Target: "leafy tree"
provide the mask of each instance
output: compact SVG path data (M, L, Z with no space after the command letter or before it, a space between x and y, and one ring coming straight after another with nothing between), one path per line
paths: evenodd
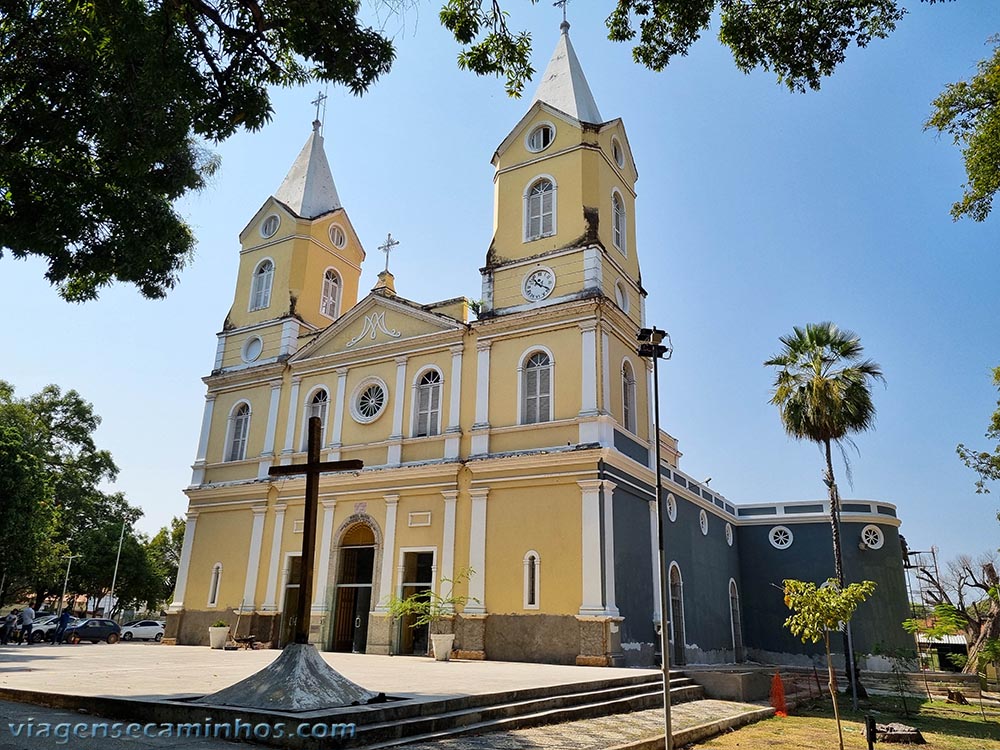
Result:
M998 441L992 453L984 451L975 451L968 448L963 443L957 446L958 455L965 464L979 474L979 479L976 484L977 493L990 493L986 482L1000 479L1000 400L998 400L996 409L992 415L986 434L986 438ZM1000 388L1000 367L993 369L993 383ZM1000 145L1000 131L996 137ZM998 89L998 102L1000 102L1000 89ZM1000 68L998 68L998 77L1000 77Z
M828 684L838 729L840 750L844 748L843 735L840 719L834 671L831 656L829 634L846 626L852 617L857 607L874 593L877 584L871 581L851 584L845 588L836 579L830 578L822 585L790 579L784 581L784 603L794 613L786 619L784 624L792 634L800 637L803 643L824 641L828 670Z
M969 80L950 84L933 102L935 111L925 124L925 129L934 129L952 136L954 143L962 148L967 180L963 197L952 206L951 213L955 220L967 216L976 221L984 221L990 213L993 198L1000 189L1000 35L989 40L995 44L992 56L978 63L978 73Z
M159 592L158 603L168 602L173 594L181 555L186 524L183 518L174 517L169 526L162 527L146 546L146 553L156 580L156 586Z

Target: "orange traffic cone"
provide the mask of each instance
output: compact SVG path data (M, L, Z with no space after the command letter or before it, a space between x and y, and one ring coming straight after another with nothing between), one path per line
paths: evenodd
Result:
M779 717L785 717L788 715L783 684L780 673L776 672L772 680L770 695L770 702L775 711L775 715Z

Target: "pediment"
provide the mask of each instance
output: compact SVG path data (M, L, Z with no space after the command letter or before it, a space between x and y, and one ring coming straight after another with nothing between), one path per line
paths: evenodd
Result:
M560 120L582 130L583 125L579 120L564 112L542 101L535 101L525 114L496 149L493 158L494 164L500 154L507 150L512 143L523 135L527 127L532 123L539 112L544 112L550 117Z
M401 298L372 293L328 327L310 343L300 349L292 358L293 362L340 354L351 354L368 349L377 348L411 339L455 332L463 332L467 325L446 316L424 310L420 305Z

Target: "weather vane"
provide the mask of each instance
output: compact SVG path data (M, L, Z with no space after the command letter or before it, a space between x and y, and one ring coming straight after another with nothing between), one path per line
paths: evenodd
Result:
M553 4L554 7L561 7L563 14L563 24L567 23L567 5L570 0L556 0Z
M392 237L391 233L388 232L386 242L377 249L385 253L386 258L385 271L387 274L389 270L389 255L400 243Z

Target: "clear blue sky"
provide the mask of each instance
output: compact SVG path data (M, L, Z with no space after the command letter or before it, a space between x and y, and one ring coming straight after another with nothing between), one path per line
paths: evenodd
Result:
M680 439L683 469L738 502L799 500L822 496L822 458L816 447L788 440L768 399L772 375L762 365L793 325L829 319L860 334L867 353L884 367L889 385L876 389L877 431L858 437L852 488L842 477L842 495L895 502L912 549L938 545L945 558L1000 546L999 494L975 495L973 474L956 459L955 444L988 445L982 434L997 398L989 370L1000 362L1000 205L986 223L953 222L948 213L964 179L958 148L921 130L932 100L947 82L969 77L990 49L985 40L1000 30L1000 2L982 0L930 6L915 1L894 36L850 55L819 93L790 94L767 73L740 74L712 32L660 75L632 64L630 48L607 41L597 2L570 6L571 36L604 117L623 117L640 173L636 228L650 322L671 331L676 354L662 369L663 426ZM0 260L0 350L6 352L0 374L26 396L50 382L80 391L104 419L97 437L122 467L116 487L146 511L139 527L151 532L184 510L203 406L203 377L211 370L217 333L232 302L240 231L281 180L309 133L316 87L274 93L275 120L260 133L239 135L219 148L223 168L208 190L181 205L198 236L198 253L167 301L147 301L130 287L108 288L98 302L69 306L42 279L43 263ZM326 125L327 150L341 198L368 251L362 287L371 289L383 258L376 248L389 230L402 243L391 261L399 294L419 302L480 294L480 274L492 228L492 152L525 111L530 99L509 100L498 80L477 78L456 68L456 46L438 25L434 3L389 24L399 48L395 70L361 99L331 88ZM543 70L558 37L559 10L510 0L512 26L533 31L535 70Z

